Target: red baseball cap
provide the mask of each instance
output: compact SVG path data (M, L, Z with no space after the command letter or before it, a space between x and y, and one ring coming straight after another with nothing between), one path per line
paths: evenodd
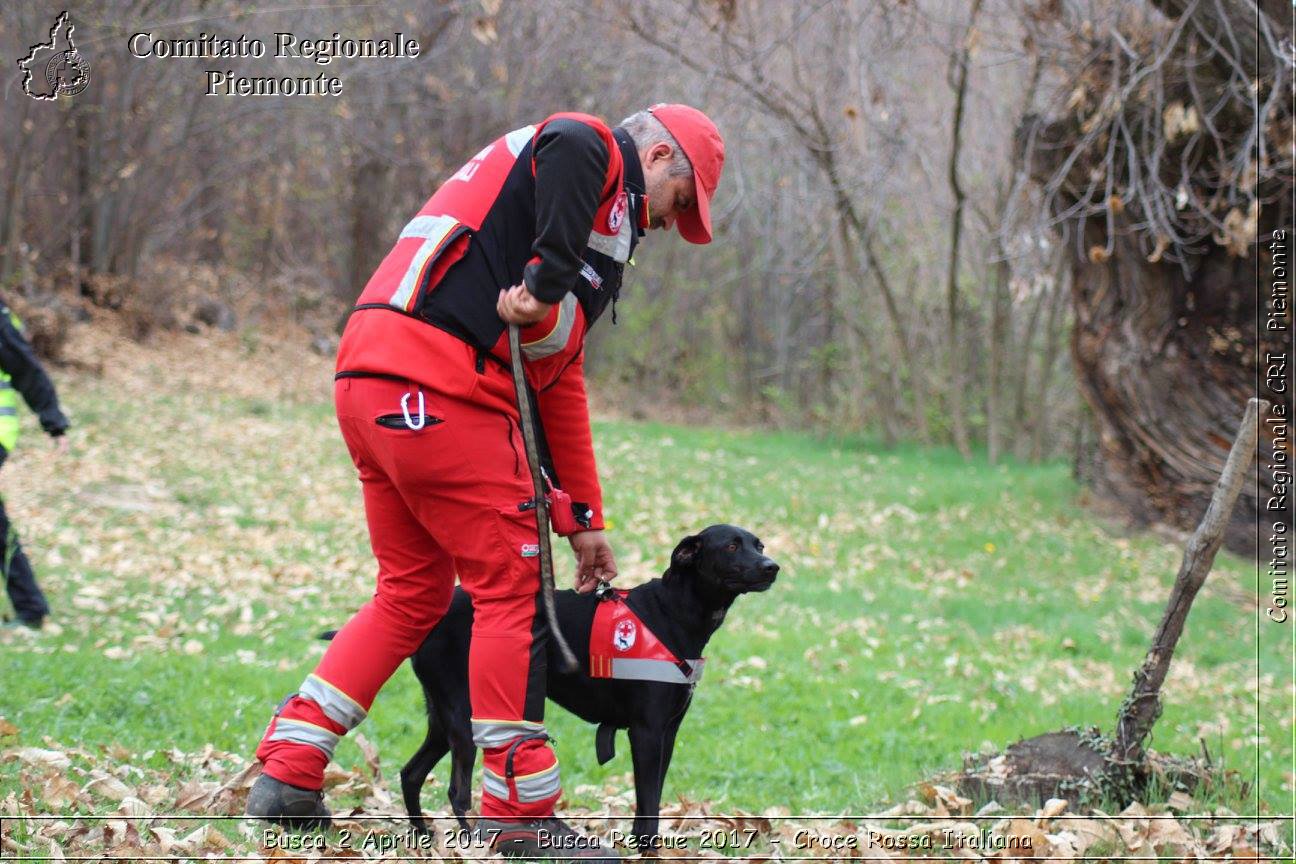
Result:
M721 176L724 160L724 142L714 123L702 112L687 105L658 103L647 110L662 123L678 143L693 166L696 192L694 205L680 214L677 224L680 235L690 243L705 244L712 240L709 203Z

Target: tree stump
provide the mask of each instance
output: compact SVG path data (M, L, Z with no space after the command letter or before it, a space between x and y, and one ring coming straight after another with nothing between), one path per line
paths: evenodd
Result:
M1152 776L1164 777L1189 792L1210 770L1195 760L1149 756L1143 746L1161 711L1160 691L1194 599L1204 583L1225 536L1230 516L1246 479L1256 448L1261 400L1250 399L1203 520L1189 540L1163 616L1144 661L1135 673L1132 691L1119 710L1114 738L1103 736L1097 727L1050 732L1014 743L1005 752L966 760L963 772L953 779L961 793L975 799L1039 804L1053 797L1077 802L1111 799L1123 806L1140 798Z

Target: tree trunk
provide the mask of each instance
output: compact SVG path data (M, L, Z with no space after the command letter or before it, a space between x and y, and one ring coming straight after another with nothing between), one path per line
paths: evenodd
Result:
M18 100L18 116L13 119L14 148L9 157L11 161L9 176L6 181L5 207L0 212L0 284L8 282L10 276L17 270L19 263L24 192L25 162L28 154L30 137L25 128L31 100L25 97Z
M874 235L871 231L863 243L869 267L875 278L884 301L891 327L895 349L899 356L892 364L904 363L908 370L908 382L913 404L912 411L918 438L922 443L930 443L930 435L927 418L925 370L920 358L911 346L912 341L886 273L878 257L874 243Z
M963 400L965 381L964 371L965 359L959 336L959 311L958 272L960 264L960 246L966 197L959 178L958 163L962 145L962 128L965 111L970 62L970 49L976 20L982 5L982 0L974 0L963 40L953 64L957 78L955 86L955 107L948 170L949 181L954 199L954 209L951 222L946 295L949 404L952 433L955 445L964 458L970 457L970 447Z
M1271 105L1260 133L1267 140L1288 140L1291 114L1289 81L1279 74L1242 93L1228 81L1239 61L1255 70L1255 56L1229 59L1213 46L1231 45L1229 32L1203 33L1203 29L1248 19L1254 37L1255 6L1247 0L1213 0L1193 4L1155 3L1160 8L1192 9L1194 20L1172 22L1179 41L1112 75L1106 93L1124 96L1085 119L1073 114L1038 124L1026 121L1018 133L1035 135L1030 174L1049 194L1052 215L1067 226L1073 321L1071 352L1080 392L1093 413L1096 451L1089 478L1095 495L1119 506L1136 524L1165 523L1185 531L1196 525L1232 440L1236 407L1254 395L1269 354L1281 355L1289 365L1288 331L1269 332L1257 327L1256 306L1266 303L1276 267L1291 268L1289 239L1276 241L1275 231L1291 226L1292 155L1277 145L1247 173L1221 169L1221 160L1193 155L1221 151L1244 159L1255 148L1256 104ZM1253 471L1224 534L1228 549L1269 558L1273 542L1256 529L1258 517L1290 523L1291 498L1275 487L1275 471ZM1177 137L1162 128L1165 106L1194 104L1189 87L1208 88L1201 98L1218 107L1209 127ZM1275 434L1289 441L1286 428L1262 429L1259 464L1273 464ZM1151 67L1164 83L1164 97L1131 84ZM1150 236L1149 221L1159 219L1183 237L1164 255L1170 239ZM1274 396L1273 413L1285 422L1292 414L1291 390ZM1224 235L1207 218L1233 226Z
M1035 335L1041 313L1050 296L1047 291L1041 290L1033 300L1025 322L1021 340L1018 346L1018 365L1014 394L1014 416L1016 420L1014 431L1014 449L1020 456L1025 445L1023 436L1027 434L1029 426L1028 390L1030 379L1031 360L1034 353Z
M198 260L211 264L219 264L224 260L225 254L224 242L226 205L225 187L216 169L219 164L219 152L210 134L203 134L198 145L199 156L196 167L198 190L194 203L197 219L196 231L197 237L196 250Z
M994 464L999 460L1005 438L1003 403L1005 399L1004 359L1014 357L1011 284L1013 270L1006 238L1011 231L1018 230L1014 204L1020 197L1021 185L1026 181L1025 146L1013 146L1013 153L1007 176L1000 181L997 188L993 224L987 220L987 229L993 237L996 262L992 287L989 371L987 402L987 445L989 461ZM1042 55L1037 52L1034 57L1031 74L1015 116L1018 123L1029 114L1037 94L1044 66ZM1019 424L1021 415L1016 415Z
M268 196L260 187L249 187L245 192L260 204L264 215L261 221L266 227L260 252L257 257L259 264L259 276L263 282L269 277L277 260L277 256L283 233L281 226L289 186L290 172L282 170L276 174L272 189ZM345 299L352 301L361 291L357 288L353 296Z
M846 300L845 305L852 308L847 321L860 348L866 354L867 366L870 371L877 369L876 356L870 334L864 331L855 314L855 305L846 289L852 278L859 278L861 274L856 248L850 243L848 225L845 218L839 214L837 221L837 229L832 236L831 247L836 277L841 288L839 294ZM878 410L880 424L885 446L891 446L899 439L898 419L897 412L900 407L899 390L895 379L899 368L898 362L887 363L890 374L884 378L889 384L880 400L875 400Z
M391 164L372 155L359 160L353 168L351 206L351 248L346 284L338 286L338 294L348 302L356 298L386 252L391 239L385 235L383 218L389 199L388 186Z
M992 465L998 462L1002 446L1002 400L1004 356L1011 356L1008 341L1011 307L1011 266L1004 243L1000 240L996 242L996 260L992 287L987 404L987 441L988 459ZM1005 181L1001 184L997 198L996 212L1002 215L1008 195Z
M1081 392L1095 415L1100 458L1092 480L1095 492L1119 504L1139 523L1163 521L1186 531L1200 518L1204 496L1221 470L1229 445L1228 431L1234 407L1255 393L1257 353L1265 350L1252 322L1256 258L1230 258L1223 248L1205 258L1191 283L1176 265L1149 264L1122 240L1109 263L1074 262L1072 300L1075 317L1071 347ZM1271 471L1247 484L1226 535L1226 546L1241 553L1257 553L1256 526L1262 504L1272 493ZM1261 444L1262 460L1272 457L1272 434Z
M95 194L93 189L94 141L91 111L87 101L73 99L69 108L71 125L73 130L74 188L73 198L74 216L71 229L71 261L73 286L81 296L88 295L91 290L86 258L90 253L93 245L93 203Z
M1063 294L1064 286L1060 286L1049 299L1049 310L1045 328L1045 342L1041 358L1035 395L1031 402L1032 412L1029 456L1031 460L1038 462L1043 456L1045 430L1049 428L1052 417L1048 405L1049 383L1052 378L1056 359L1059 352L1064 324L1062 312L1066 304Z

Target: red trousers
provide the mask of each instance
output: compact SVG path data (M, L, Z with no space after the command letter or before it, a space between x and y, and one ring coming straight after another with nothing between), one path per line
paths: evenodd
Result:
M311 790L322 787L324 769L339 738L364 719L379 689L445 614L457 575L475 606L469 665L474 740L484 751L482 816L500 819L551 815L560 793L558 766L543 727L546 629L539 602L539 563L534 511L518 511L518 504L534 497L515 408L493 370L465 392L443 392L382 378L342 378L334 387L338 421L361 481L372 548L378 563L377 591L337 634L316 668L276 712L256 753L268 775Z

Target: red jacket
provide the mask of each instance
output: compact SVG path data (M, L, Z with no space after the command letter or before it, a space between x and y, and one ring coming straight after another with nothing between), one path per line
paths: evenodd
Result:
M593 510L592 527L603 527L601 496L593 453L583 372L584 335L619 292L622 273L646 222L642 170L631 138L588 115L558 113L536 126L514 130L486 147L442 185L403 229L396 243L366 285L344 331L338 353L337 376L379 375L400 378L504 412L516 413L508 367L507 331L494 309L499 289L522 283L538 298L556 305L545 319L521 333L527 378L534 390L556 481L574 498Z

